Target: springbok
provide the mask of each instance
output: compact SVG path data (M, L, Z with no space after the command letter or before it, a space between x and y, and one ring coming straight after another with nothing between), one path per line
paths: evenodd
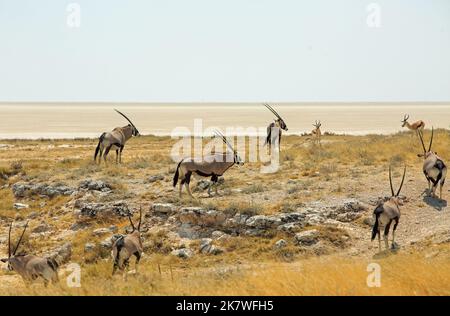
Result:
M218 179L221 176L230 168L235 164L240 166L244 164L237 152L224 136L219 131L215 131L215 136L220 137L227 146L229 150L224 153L216 153L200 158L194 158L190 157L181 160L178 165L173 180L173 185L175 188L180 179L179 196L182 197L182 188L184 184L190 197L193 197L189 186L192 174L195 174L202 177L211 177L211 185L209 186L208 193L211 197L211 187L214 186L216 195L218 195L217 185Z
M112 256L114 260L113 269L112 275L114 275L118 269L125 273L125 268L128 268L130 259L133 255L136 257L135 266L135 271L137 272L138 265L142 255L143 251L143 247L141 237L142 208L140 208L139 214L140 212L139 222L137 228L135 226L132 220L131 215L127 215L129 220L132 228L132 232L126 235L120 236L114 243L112 247Z
M114 129L109 133L105 132L100 136L98 144L95 151L94 161L96 162L99 153L99 162L100 164L103 153L103 150L105 150L104 154L104 158L105 164L107 161L107 156L111 149L116 150L116 163L122 163L122 152L126 143L131 137L136 136L140 136L140 133L130 119L118 110L114 110L118 113L124 117L129 123L127 126L122 127L118 127Z
M275 138L278 137L278 150L280 150L281 146L281 142L282 130L288 131L288 128L285 122L279 114L268 104L264 104L264 106L272 112L277 118L275 121L270 124L267 128L267 135L265 143L266 144L264 145L269 144L270 147L272 143L276 143L277 139ZM276 134L272 135L272 133L273 132Z
M410 130L417 132L415 133L417 134L424 131L425 126L425 122L421 120L415 122L411 124L408 121L410 116L407 114L405 114L404 119L400 122L402 122L402 127L406 127L405 126Z
M418 157L424 157L423 172L428 182L428 193L435 197L437 197L435 193L438 183L440 184L440 194L439 198L442 199L442 189L446 178L447 168L443 160L438 156L436 152L432 152L432 146L434 134L434 128L432 128L432 132L429 146L428 151L426 150L422 134L423 133L419 132L419 136L422 146L424 153L422 154L418 154ZM433 184L432 189L431 188L431 183Z
M8 258L1 259L2 262L7 263L8 270L17 272L22 278L24 282L27 286L39 278L43 279L45 287L50 281L54 284L59 283L58 272L58 264L54 259L44 258L33 255L28 255L16 254L29 223L27 222L17 243L13 251L11 248L11 232L13 223L10 224L8 236Z
M315 127L311 132L314 137L315 135L315 143L320 144L322 134L320 129L321 125L322 125L320 121L316 121L313 125Z
M381 253L381 239L380 232L383 227L384 229L384 239L386 250L388 249L388 237L391 225L394 220L395 223L393 228L392 237L392 248L395 249L395 232L397 228L399 221L401 213L400 212L400 208L403 204L402 200L399 196L405 179L406 171L406 166L405 166L403 175L401 183L399 189L395 195L392 180L391 167L389 167L389 177L391 193L391 197L383 202L379 203L375 209L373 213L375 218L375 222L373 226L371 240L373 241L378 234L379 248Z

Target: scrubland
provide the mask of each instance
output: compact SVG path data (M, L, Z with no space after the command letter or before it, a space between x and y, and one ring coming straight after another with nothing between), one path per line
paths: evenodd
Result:
M0 151L0 257L6 256L8 227L11 221L16 222L12 240L17 240L21 223L30 220L30 229L26 235L21 251L36 254L44 254L69 241L72 249L70 262L81 265L81 288L70 288L65 284L66 264L61 266L61 285L45 287L39 284L26 288L17 274L2 268L0 272L0 295L33 295L450 295L450 216L446 201L450 193L445 186L443 200L426 197L427 183L422 172L422 159L416 156L422 149L417 137L408 132L387 136L346 136L330 135L323 137L321 146L314 145L309 136L283 136L279 171L271 174L261 174L261 162L247 163L241 167L234 166L225 174L220 196L210 197L193 182L195 200L188 198L186 193L180 200L177 189L172 188L172 178L176 165L169 155L175 141L167 137L145 136L129 140L123 153L123 165L113 163L114 153L110 154L111 160L108 165L93 164L93 154L97 141L89 139L65 140L2 140ZM203 254L197 250L202 238L183 238L174 242L170 235L176 232L166 227L168 218L146 217L145 254L137 273L130 273L125 281L119 274L111 278L112 261L98 246L108 235L93 235L96 229L115 226L118 233L124 233L129 224L127 218L118 216L81 218L75 211L74 201L82 194L51 197L36 195L19 198L13 194L12 185L22 182L29 183L63 184L75 188L85 179L101 180L111 187L112 193L89 196L91 202L106 203L124 200L134 211L141 206L147 214L154 203L170 204L177 208L192 207L217 210L231 217L236 214L273 216L282 213L291 213L304 208L324 207L350 199L361 201L368 208L352 221L311 224L297 231L317 229L320 241L313 246L302 246L295 243L294 232L274 230L255 236L248 234L230 234L229 238L215 242L224 250L218 255ZM379 199L389 195L388 167L393 166L394 186L399 184L403 166L407 165L407 176L402 195L405 201L397 234L398 250L379 253L377 242L370 242L370 220L373 209ZM446 130L436 130L432 148L447 162L450 157L450 133ZM369 263L378 263L381 268L381 287L368 287ZM179 243L186 243L195 255L187 259L174 256L171 251L181 247ZM32 233L34 228L45 223L52 227L44 233ZM74 222L87 224L83 229L71 231ZM281 238L287 242L286 247L274 247ZM25 203L29 208L15 209L14 203ZM93 251L86 252L86 243L97 245ZM425 140L429 141L430 131L425 131Z

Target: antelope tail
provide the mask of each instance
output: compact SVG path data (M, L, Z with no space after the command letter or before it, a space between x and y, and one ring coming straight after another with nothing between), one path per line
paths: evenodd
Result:
M100 146L104 139L106 135L106 132L104 133L100 136L98 144L96 148L95 153L94 160L96 160L99 152L100 150Z
M271 139L272 127L272 123L267 129L267 135L264 145L265 147L267 144L271 145Z
M52 258L48 258L50 259L47 259L47 263L50 267L52 270L56 272L59 266L59 265L56 261L56 260Z
M378 225L379 227L378 219L383 211L383 207L384 206L380 205L375 209L375 223L373 224L372 233L372 241L377 237L378 231Z
M173 179L173 185L175 188L178 182L179 176L179 170L180 166L183 161L184 160L181 160L178 165Z

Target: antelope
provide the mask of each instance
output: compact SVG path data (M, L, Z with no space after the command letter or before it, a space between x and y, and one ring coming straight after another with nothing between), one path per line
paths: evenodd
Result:
M281 142L282 130L287 131L288 131L287 125L286 124L280 115L268 104L264 104L264 106L268 109L277 117L267 128L267 135L265 143L266 144L264 145L269 144L270 147L272 143L276 144L277 138L278 136L278 149L280 152ZM272 132L274 132L273 136Z
M436 152L431 152L434 134L434 128L432 128L432 132L428 152L425 147L423 138L422 133L419 132L419 136L422 146L424 153L422 154L418 154L418 157L424 157L423 172L428 182L428 193L432 195L432 197L436 197L435 191L439 182L440 188L440 194L439 198L442 199L442 189L446 178L447 168L443 160L438 156ZM431 183L433 184L432 189L431 188Z
M139 214L140 212L139 222L137 228L135 226L129 213L128 218L132 228L132 232L126 235L120 236L114 243L112 247L112 256L114 260L113 269L112 275L114 275L118 269L125 273L125 268L128 268L130 259L133 255L136 257L135 266L135 271L137 272L138 265L142 255L143 251L143 247L141 237L142 208L140 208Z
M425 129L425 125L424 121L420 120L415 122L411 124L408 122L409 118L409 114L405 114L404 119L400 122L402 122L402 127L406 127L405 126L410 130L414 131L418 134L419 132L423 132L424 127Z
M119 111L115 109L115 111L125 118L129 123L127 126L122 127L118 127L114 129L109 133L105 132L100 136L98 144L95 151L94 161L96 162L99 153L99 162L100 164L104 149L104 160L106 165L108 153L112 149L116 151L116 163L122 163L122 152L127 141L132 137L141 135L135 126L128 117Z
M16 254L29 223L27 222L17 243L13 251L11 247L11 234L13 223L10 224L8 236L8 258L1 259L2 263L7 263L8 270L17 272L22 278L26 286L27 286L39 278L43 279L45 287L50 281L54 284L58 283L59 281L57 269L58 269L58 264L54 259L38 257L39 256L32 255Z
M322 125L320 121L316 121L313 125L315 127L312 131L312 135L315 136L315 143L320 144L322 134L320 129L321 125Z
M208 189L208 195L211 196L211 187L215 186L215 194L218 195L217 185L219 176L220 177L230 168L235 164L239 166L244 165L243 161L237 152L224 136L219 131L215 131L215 136L221 138L223 142L227 145L228 149L225 153L216 153L200 158L195 158L191 157L182 159L178 164L173 180L173 185L175 188L180 179L179 195L181 199L183 185L185 185L186 190L191 198L193 198L190 188L190 182L192 174L195 174L202 177L211 177L211 183Z
M378 234L379 250L381 253L381 239L380 232L383 227L384 229L384 239L386 250L388 250L388 237L390 229L391 223L395 221L392 234L392 248L395 249L395 232L397 228L399 221L401 213L400 212L400 208L403 204L402 200L399 196L405 179L406 171L406 166L405 166L403 175L401 183L399 189L395 195L392 180L391 167L389 167L389 177L391 193L391 197L383 202L379 203L375 209L373 213L375 218L375 222L373 226L371 240L373 241Z

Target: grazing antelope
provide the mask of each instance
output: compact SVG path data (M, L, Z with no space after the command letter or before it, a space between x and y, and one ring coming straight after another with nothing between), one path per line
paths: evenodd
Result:
M442 199L442 189L445 182L447 172L447 168L443 160L438 156L436 152L431 152L434 134L434 128L432 128L432 132L428 152L425 147L423 137L421 132L419 132L419 136L422 146L424 153L422 154L418 154L418 157L424 157L423 171L426 178L428 182L428 191L433 197L437 197L435 193L438 183L440 184L440 194L439 198ZM432 189L431 188L431 183L433 184Z
M315 136L315 143L320 144L322 134L320 129L321 125L322 125L320 121L316 121L313 125L315 127L312 131L312 135Z
M264 145L269 144L270 147L272 143L276 144L277 136L278 138L278 148L280 151L281 143L282 130L288 131L287 125L286 124L280 115L268 104L264 104L264 106L272 112L277 118L277 119L267 127L267 135L265 143L266 144ZM273 136L272 132L274 132Z
M58 270L58 264L54 259L44 258L33 255L28 255L16 254L29 223L27 222L17 243L13 251L11 248L11 232L13 223L10 224L8 236L8 258L1 259L1 261L8 264L8 270L17 272L22 278L24 282L27 286L31 283L39 278L43 279L45 287L50 281L54 284L59 283L57 268Z
M405 166L403 175L401 183L399 188L396 194L394 192L392 181L391 167L389 167L389 177L391 192L391 197L387 200L378 204L373 213L375 218L375 222L373 226L371 240L373 241L378 234L379 248L381 253L381 239L380 232L383 227L384 229L384 239L386 250L388 249L388 237L390 229L391 223L395 221L392 234L392 248L395 249L395 232L397 228L399 221L401 213L399 207L403 205L403 201L399 196L405 179L406 171L406 166Z
M410 130L414 131L418 134L419 132L423 132L423 131L425 127L425 122L421 120L415 122L411 124L408 122L409 118L409 114L405 114L404 119L400 122L402 122L402 127L406 127L405 126Z
M131 215L128 216L132 229L131 233L120 237L115 241L112 247L112 256L114 260L113 270L112 274L113 276L118 269L125 273L125 268L128 268L130 259L133 255L136 257L135 266L135 271L137 272L138 265L142 255L143 251L143 247L141 237L142 208L140 208L140 213L139 222L137 228L135 226L132 220Z
M99 162L100 164L103 153L103 150L105 150L104 154L104 158L105 164L107 161L107 156L110 150L112 149L116 151L116 163L122 163L122 152L126 143L131 137L136 136L140 136L140 133L130 119L118 110L114 110L121 115L130 123L126 126L122 127L118 127L114 129L109 133L105 132L100 136L98 144L95 151L94 161L96 162L99 153Z
M230 168L235 164L239 165L243 165L244 163L238 153L228 141L220 132L216 131L216 136L221 138L223 142L227 145L228 149L225 153L216 153L200 158L194 158L190 157L181 160L178 165L173 180L173 185L175 188L180 179L179 196L182 197L182 188L184 184L190 197L193 197L189 186L192 174L195 174L202 177L211 177L211 184L208 190L208 194L211 195L210 193L211 186L214 186L216 195L218 195L217 186L218 178L221 176Z

